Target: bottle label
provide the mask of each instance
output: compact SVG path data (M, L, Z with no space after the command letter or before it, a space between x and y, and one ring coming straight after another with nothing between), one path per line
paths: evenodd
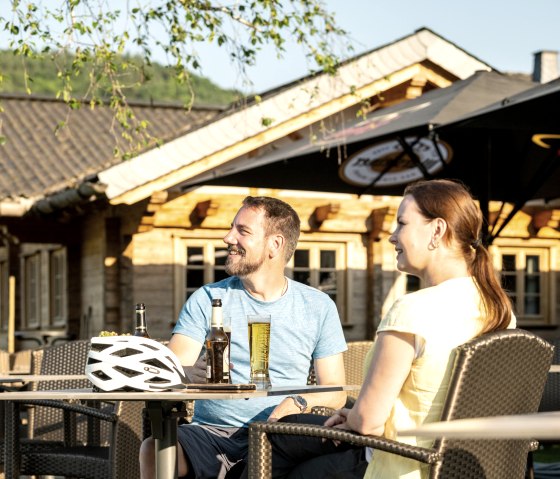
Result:
M230 382L230 377L229 360L230 348L229 344L227 345L224 351L223 362L223 373L224 381L228 383Z

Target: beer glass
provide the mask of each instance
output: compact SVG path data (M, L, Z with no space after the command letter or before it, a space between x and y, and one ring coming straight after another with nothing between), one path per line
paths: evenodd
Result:
M248 315L248 334L250 353L250 362L251 382L257 385L257 389L265 389L271 386L269 374L269 359L270 333L271 315Z

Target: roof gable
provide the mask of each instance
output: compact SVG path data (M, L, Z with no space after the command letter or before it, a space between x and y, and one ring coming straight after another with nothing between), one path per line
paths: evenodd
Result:
M99 173L99 180L107 185L106 196L114 203L133 203L149 196L154 191L170 188L202 173L207 172L257 148L277 140L401 83L417 74L419 65L427 62L438 67L454 79L464 79L479 70L491 70L492 68L428 29L422 29L406 37L345 62L335 76L320 74L307 77L263 95L261 102L247 105L227 113L208 124L138 156L129 162L115 165Z

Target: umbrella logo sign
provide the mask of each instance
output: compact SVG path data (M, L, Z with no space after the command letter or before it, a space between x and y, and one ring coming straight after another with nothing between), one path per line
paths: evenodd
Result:
M339 175L342 180L352 185L365 187L374 185L380 187L405 184L439 172L452 158L452 148L446 143L436 139L408 137L404 139L408 147L404 148L402 142L397 139L387 141L367 147L350 156L339 168Z

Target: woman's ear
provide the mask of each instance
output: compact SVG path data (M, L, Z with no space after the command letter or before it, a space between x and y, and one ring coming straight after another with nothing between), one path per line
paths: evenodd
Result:
M448 226L446 221L442 218L436 218L433 222L433 226L434 226L432 234L432 241L438 244L442 241L445 236L446 231Z

